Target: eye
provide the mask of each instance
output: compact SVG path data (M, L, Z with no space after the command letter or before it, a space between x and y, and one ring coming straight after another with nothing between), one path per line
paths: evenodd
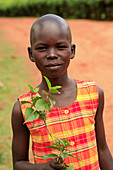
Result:
M48 48L44 46L40 46L42 47L37 47L36 50L40 51L44 51Z
M65 45L60 45L58 46L57 47L57 48L62 50L68 47Z

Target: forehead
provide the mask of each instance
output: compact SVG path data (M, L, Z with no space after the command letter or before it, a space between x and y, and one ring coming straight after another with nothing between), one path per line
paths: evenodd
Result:
M63 21L59 21L47 20L48 21L40 22L35 23L35 24L32 30L32 40L41 39L51 38L52 37L61 39L64 38L62 39L66 39L70 40L70 37L68 25L64 22Z

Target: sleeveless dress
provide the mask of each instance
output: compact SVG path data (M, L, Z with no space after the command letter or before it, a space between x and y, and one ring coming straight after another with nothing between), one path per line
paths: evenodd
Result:
M74 80L76 81L77 89L77 97L73 104L67 107L59 108L51 107L51 112L46 111L47 115L47 120L46 120L48 127L49 131L56 137L60 139L66 139L70 144L71 145L67 148L71 150L73 155L74 155L80 159L81 160L75 159L77 158L71 157L65 158L65 163L68 164L73 163L74 167L75 170L100 170L99 165L97 147L95 131L95 115L97 110L98 104L98 90L96 85L94 81L84 81ZM47 148L46 147L52 144L52 140L47 131L44 124L43 120L38 119L31 122L27 122L26 124L30 132L30 134L32 138L32 149L34 157L34 163L37 164L46 162L50 160L51 159L44 160L39 157L43 156L52 152L52 153L56 153L56 150ZM20 102L24 100L31 101L32 101L31 96L30 97L31 92L29 92L19 97ZM21 107L24 120L25 120L25 111L26 107L30 107L30 104L26 103L28 104L23 104ZM39 95L38 93L34 93L34 95Z

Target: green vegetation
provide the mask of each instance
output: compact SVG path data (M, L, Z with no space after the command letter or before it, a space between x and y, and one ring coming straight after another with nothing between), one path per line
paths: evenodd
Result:
M20 56L21 57L16 57L14 54L15 49L11 46L8 45L4 39L4 37L1 32L0 35L0 168L1 170L3 169L12 170L11 151L11 140L12 136L11 123L11 114L13 105L16 100L16 98L24 92L28 90L29 89L24 89L26 88L26 84L28 84L28 80L27 76L28 72L24 70L27 70L27 68L25 68L25 64L21 64L24 62L25 58Z
M76 18L86 19L105 20L113 20L113 0L71 0L31 0L33 1L25 0L10 0L6 1L0 0L0 16L6 16L10 17L19 16L29 16L38 17L48 13L53 13L61 16L64 18L73 18L78 19Z

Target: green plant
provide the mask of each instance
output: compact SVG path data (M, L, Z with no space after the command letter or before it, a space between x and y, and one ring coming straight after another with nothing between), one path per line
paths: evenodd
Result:
M98 20L113 20L113 0L71 0L73 1L67 0L47 0L49 1L43 0L31 0L33 1L25 0L20 0L16 1L14 0L10 0L6 1L0 0L0 16L14 17L19 16L29 16L38 17L48 13L53 13L58 15L64 18L73 18Z
M63 163L66 157L70 156L74 157L78 159L78 158L71 154L71 150L66 148L71 145L70 144L66 139L61 140L55 137L55 141L53 138L53 137L48 128L47 125L46 121L47 115L45 112L47 110L51 112L51 106L54 106L56 102L51 98L55 98L56 96L52 94L55 93L61 93L57 90L62 87L60 86L54 86L52 87L50 82L48 78L44 76L45 79L48 86L49 91L42 90L42 94L45 94L46 98L43 98L39 96L34 96L33 94L39 91L39 88L34 89L32 86L28 85L31 91L31 96L32 102L26 101L21 101L21 104L30 103L31 106L26 108L25 113L25 121L24 123L38 119L42 119L43 120L48 133L52 139L53 143L52 145L47 147L47 148L56 149L58 152L58 154L51 153L41 157L42 159L57 158L57 162L61 164ZM65 168L64 166L63 170L74 170L74 168L72 164L71 164L69 169L69 166L65 163L64 162Z

